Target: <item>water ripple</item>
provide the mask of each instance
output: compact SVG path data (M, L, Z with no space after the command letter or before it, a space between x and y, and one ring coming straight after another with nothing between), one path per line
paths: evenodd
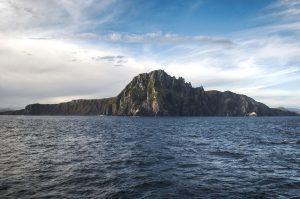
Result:
M152 118L136 117L70 117L0 116L0 198L179 198L296 198L300 196L300 117L263 117L259 118L179 117Z

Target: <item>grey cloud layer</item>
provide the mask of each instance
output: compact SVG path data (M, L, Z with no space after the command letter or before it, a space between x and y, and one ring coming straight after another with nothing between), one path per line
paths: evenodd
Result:
M107 42L120 43L132 43L149 44L153 43L154 44L174 44L172 45L181 44L196 44L213 45L217 45L232 46L237 44L229 39L220 37L208 36L201 35L189 36L173 34L165 33L160 33L152 32L154 33L136 34L132 34L120 33L114 32L114 33L99 35L101 34L89 33L83 33L72 35L64 34L46 35L43 37L31 37L31 39L51 40L55 39L72 40L72 39L77 40L94 40Z
M116 56L100 56L92 57L91 59L95 61L106 61L112 64L114 65L112 66L122 66L127 63L127 58L124 56L118 55Z

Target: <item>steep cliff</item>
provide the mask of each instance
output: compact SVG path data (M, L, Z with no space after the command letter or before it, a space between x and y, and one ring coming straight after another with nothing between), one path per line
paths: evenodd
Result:
M291 112L278 109L272 109L264 104L258 102L251 98L244 95L240 95L229 91L224 92L216 91L204 91L203 87L193 88L190 83L186 83L184 79L172 77L162 70L156 70L149 73L144 73L137 76L125 87L118 96L104 99L78 100L57 104L33 104L26 106L24 110L4 112L0 114L13 114L36 115L129 115L152 116L244 116L254 112L259 116L278 116L280 115L293 116L298 114Z
M140 74L131 81L121 93L117 96L118 110L118 115L190 115L188 116L197 115L204 115L208 114L208 111L206 103L206 96L203 88L193 88L190 83L186 83L183 78L176 79L175 77L172 77L162 70L158 70L148 73Z

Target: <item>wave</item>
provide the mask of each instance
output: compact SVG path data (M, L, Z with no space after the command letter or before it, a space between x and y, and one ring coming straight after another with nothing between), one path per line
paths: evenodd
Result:
M277 145L281 145L288 144L286 145L291 144L300 144L300 140L294 141L289 141L285 140L283 141L260 141L259 144L264 144Z

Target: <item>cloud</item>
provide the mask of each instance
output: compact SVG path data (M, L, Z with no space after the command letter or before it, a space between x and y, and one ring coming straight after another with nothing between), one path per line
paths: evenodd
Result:
M236 44L228 39L220 37L208 36L201 35L189 36L173 34L167 33L155 32L140 34L130 34L114 32L113 33L107 34L85 33L74 34L72 35L62 34L50 35L42 37L31 37L31 39L42 39L46 40L57 39L63 39L70 40L74 39L81 40L95 40L108 42L119 43L136 43L147 44L151 43L156 44L171 44L175 45L180 44L195 44L214 45L218 45L231 46Z
M295 17L299 17L300 15L300 2L297 0L280 0L278 1L267 8L270 12L269 14L265 15L265 17L275 17L280 20L295 20Z
M138 34L128 34L112 33L108 35L100 36L100 39L103 39L107 41L116 42L140 43L151 43L172 44L193 43L213 44L228 45L234 45L234 43L228 39L223 38L219 37L205 36L200 35L192 36L184 36L175 34L156 32L152 32L154 33Z
M125 12L126 8L128 13L133 11L133 3L126 3L115 0L62 0L40 1L30 0L24 1L0 0L0 35L8 35L20 37L25 37L33 39L48 40L56 39L69 40L96 40L104 42L122 43L159 44L193 44L216 45L234 45L234 42L226 38L215 36L196 35L192 36L183 35L171 33L163 33L159 31L155 32L141 33L127 33L112 31L108 31L109 33L102 33L94 30L101 29L106 23L118 23ZM184 2L179 1L180 5L190 9L194 9L203 3L202 1Z
M137 74L160 68L177 77L182 76L194 86L199 86L203 85L206 90L215 89L224 91L229 90L248 95L271 106L292 106L299 107L300 94L290 85L300 85L300 60L300 24L297 17L298 1L278 1L266 9L262 17L257 19L262 25L247 29L223 36L188 35L158 31L149 32L141 30L124 32L105 28L105 24L118 23L118 14L124 12L123 3L118 1L95 1L91 0L83 1L60 0L46 1L8 1L0 0L0 91L1 107L14 107L21 108L27 104L36 102L45 103L54 103L81 98L103 98L117 95L126 84ZM193 9L199 4L191 4L189 9Z
M18 1L8 0L0 0L0 32L11 32L24 34L25 32L29 34L41 32L54 33L69 33L75 31L79 31L83 29L87 29L90 27L96 27L111 21L118 11L118 10L112 6L116 6L117 0L51 0L47 1L23 0Z
M20 1L0 0L0 98L2 107L22 107L29 103L37 102L46 103L55 103L76 98L98 98L114 96L129 82L132 77L139 73L163 67L160 63L166 59L158 60L152 57L152 52L137 56L134 51L140 51L139 47L134 49L121 46L113 47L110 43L123 44L157 45L166 44L174 45L199 44L228 46L233 44L230 40L221 37L199 36L189 36L157 32L135 34L131 33L110 32L105 34L98 32L93 32L89 29L99 29L105 24L111 22L116 23L116 16L123 12L124 3L114 0L89 0L85 1L71 0L33 1L35 0ZM199 5L190 4L191 8Z
M0 45L5 53L0 54L0 91L1 107L15 107L20 108L29 103L40 102L51 103L58 102L62 99L71 99L72 97L85 98L96 98L109 97L117 95L133 76L143 71L143 68L136 68L130 64L125 67L114 67L115 64L123 64L122 60L126 57L119 55L117 50L105 48L100 48L94 49L88 46L78 45L69 42L56 40L43 40L19 39L9 39L0 39ZM91 57L99 57L98 61L91 60ZM25 52L30 52L33 56L28 56ZM111 62L106 62L110 58L114 60Z
M116 56L100 56L92 57L92 60L97 61L105 61L112 64L114 66L125 66L123 65L127 63L127 60L125 56L118 55Z

